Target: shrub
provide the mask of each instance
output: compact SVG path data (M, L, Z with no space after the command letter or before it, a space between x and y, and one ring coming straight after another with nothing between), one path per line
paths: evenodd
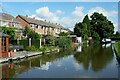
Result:
M71 48L72 39L67 37L60 37L60 38L56 40L56 45L59 47L64 49Z
M37 50L35 46L31 45L33 46L27 46L26 50L29 51L36 51Z

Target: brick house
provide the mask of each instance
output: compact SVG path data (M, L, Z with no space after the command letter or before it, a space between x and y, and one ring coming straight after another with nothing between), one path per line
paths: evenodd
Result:
M33 18L28 17L28 15L25 16L19 15L16 17L17 20L21 22L23 26L22 29L25 29L26 25L27 26L31 29L32 29L37 33L41 34L42 35L55 34L59 34L59 33L63 31L61 30L66 30L64 27L59 24L58 26L57 23L55 24L48 22L45 21L47 20L43 21L35 19L35 17Z
M22 28L22 24L15 18L11 15L10 14L2 13L0 11L0 26L4 26L9 27L18 28L19 30L17 30L16 33L20 32L21 30L20 29L23 29ZM16 38L19 37L17 38L21 39L22 33L20 33L16 35Z

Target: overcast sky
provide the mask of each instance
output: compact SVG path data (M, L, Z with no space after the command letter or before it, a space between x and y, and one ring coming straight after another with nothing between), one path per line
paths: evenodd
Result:
M52 23L57 23L62 25L67 28L70 28L72 30L74 27L75 23L80 22L81 22L86 14L91 15L95 12L103 13L103 15L107 16L108 19L113 22L115 27L115 31L119 30L118 29L117 24L118 26L118 0L108 0L111 1L115 1L113 2L86 2L91 0L84 0L84 2L3 2L2 5L3 12L8 13L14 16L15 17L19 14L25 16L25 15L29 15L29 17L36 17L37 19L50 21ZM100 0L98 1L102 1L104 0ZM48 0L43 0L46 1ZM15 0L11 0L13 1ZM36 1L38 0L34 0Z

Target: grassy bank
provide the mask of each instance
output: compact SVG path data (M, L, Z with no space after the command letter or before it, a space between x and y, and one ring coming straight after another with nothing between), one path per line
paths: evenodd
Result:
M120 60L120 41L114 44L114 46L115 50L117 54L117 56Z

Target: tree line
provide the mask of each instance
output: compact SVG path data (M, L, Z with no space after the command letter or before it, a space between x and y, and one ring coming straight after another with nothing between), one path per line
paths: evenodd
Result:
M74 33L75 34L78 36L81 36L84 40L88 40L88 37L92 37L94 40L98 41L102 39L103 38L107 38L111 36L112 34L113 36L114 30L114 26L112 22L107 19L107 17L102 14L98 13L99 12L95 12L90 16L90 20L87 14L86 16L85 16L82 22L80 22L75 24Z

